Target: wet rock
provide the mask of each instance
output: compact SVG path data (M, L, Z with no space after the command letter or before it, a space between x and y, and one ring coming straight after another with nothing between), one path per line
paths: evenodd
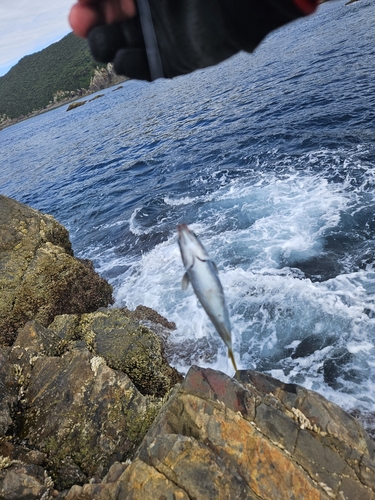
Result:
M91 99L90 99L86 102L91 102L104 96L104 94L99 94L97 95Z
M67 230L52 217L41 213L0 194L0 287L2 291L0 299L0 345L11 345L16 337L17 330L30 320L35 319L46 327L57 314L91 312L102 306L106 306L112 302L112 290L109 284L95 273L90 262L74 258Z
M322 282L335 277L343 272L342 267L338 259L337 254L339 251L340 256L343 252L343 247L336 248L335 250L332 250L329 237L326 237L324 251L321 255L311 257L307 259L301 259L291 256L282 260L282 265L288 267L298 269L303 277L310 279L313 282Z
M128 311L127 313L129 317L142 322L146 321L150 322L154 324L158 324L170 330L175 330L177 325L173 322L168 321L168 320L151 308L143 305L138 305L134 311Z
M140 392L144 395L150 395L162 398L174 385L182 380L182 376L168 364L164 352L163 340L153 331L135 319L139 316L139 310L132 314L126 309L102 309L94 313L77 316L66 316L56 317L50 328L60 337L68 341L83 339L91 351L98 356L102 357L111 368L122 371L127 374ZM162 317L152 310L145 308L149 318L152 311L153 319L160 322Z
M333 344L335 340L335 337L324 338L318 335L310 335L303 339L299 344L291 355L291 359L296 359L302 357L306 357L312 354L316 351L324 348Z
M324 361L323 366L324 381L330 386L335 389L343 388L345 381L355 381L360 384L361 376L360 371L356 369L353 363L356 357L345 348L340 348L335 350L330 358ZM364 366L362 366L363 371Z
M112 370L107 366L103 358L92 356L87 349L74 349L59 357L39 357L35 362L23 400L23 408L18 437L30 447L46 453L49 470L58 488L64 489L76 483L82 483L93 477L102 478L112 463L127 458L139 443L156 413L159 404L142 396L126 374Z
M68 107L66 111L69 111L77 108L84 105L87 101L85 100L83 101L79 101L71 103Z
M375 440L375 412L369 412L357 409L354 409L349 413L353 416L360 421L372 439Z

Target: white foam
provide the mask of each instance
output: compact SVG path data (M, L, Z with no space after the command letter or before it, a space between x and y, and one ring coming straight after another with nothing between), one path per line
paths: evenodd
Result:
M342 213L353 208L355 194L344 189L342 184L331 184L323 177L292 173L281 179L272 174L262 176L256 183L233 180L210 195L197 197L166 198L163 202L176 206L194 206L199 203L195 221L191 226L218 265L231 317L234 351L239 367L267 370L282 380L300 383L308 388L328 394L332 400L340 404L345 400L345 407L366 405L369 409L368 395L372 387L371 378L365 378L359 389L357 382L343 381L344 390L331 389L324 379L323 366L325 361L334 355L334 345L328 345L304 357L293 359L288 355L288 349L294 349L302 340L310 335L336 338L335 342L357 358L366 355L363 371L374 362L375 320L368 311L375 311L375 273L370 269L340 275L325 282L315 283L305 278L302 273L283 264L286 260L295 258L301 261L320 255L325 234L340 225ZM139 304L145 304L176 323L178 329L171 334L172 342L197 341L206 338L218 351L209 363L202 360L202 366L210 366L231 374L232 368L228 361L225 347L197 300L190 286L186 293L181 290L180 283L184 271L175 235L139 257L116 259L111 264L130 266L121 277L121 284L116 290L116 305L134 308ZM136 208L130 220L131 231L136 234L143 234L135 223L135 217L142 208ZM189 363L174 358L174 363L183 373L188 369ZM371 406L375 411L375 402Z
M176 199L174 199L169 196L165 196L163 200L167 205L174 206L188 205L193 203L198 199L196 198L186 197L186 196Z
M357 342L359 343L352 342L348 342L346 346L349 352L355 354L361 352L370 352L375 346L373 343L366 341L368 342Z

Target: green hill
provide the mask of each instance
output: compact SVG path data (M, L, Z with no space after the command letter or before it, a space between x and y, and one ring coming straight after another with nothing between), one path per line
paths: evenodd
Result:
M80 89L88 89L95 69L98 65L91 57L86 40L81 39L70 33L58 42L51 45L41 51L23 58L5 75L0 78L0 118L6 116L12 119L26 116L34 111L42 109L55 100L57 92L61 97L69 91L76 91Z

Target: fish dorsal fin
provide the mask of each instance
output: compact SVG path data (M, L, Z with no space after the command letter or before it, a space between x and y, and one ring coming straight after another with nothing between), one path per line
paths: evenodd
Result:
M183 277L182 280L181 287L182 285L182 290L186 290L188 287L190 281L189 278L188 273L186 272Z

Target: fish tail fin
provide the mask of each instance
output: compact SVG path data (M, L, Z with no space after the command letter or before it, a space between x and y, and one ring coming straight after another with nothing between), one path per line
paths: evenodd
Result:
M228 356L231 360L234 368L235 370L235 375L237 375L238 370L236 364L234 356L234 354L231 348L228 348Z

